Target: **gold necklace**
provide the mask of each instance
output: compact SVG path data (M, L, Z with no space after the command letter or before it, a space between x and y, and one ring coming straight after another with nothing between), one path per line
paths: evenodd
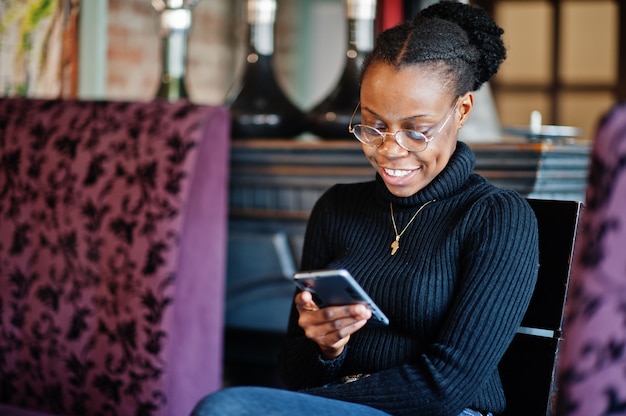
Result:
M395 234L395 240L391 244L391 255L395 255L400 246L399 247L399 242L401 237L415 219L422 209L426 207L429 203L435 202L435 199L428 201L422 205L412 217L399 234L398 232L394 216L392 203L390 201L390 205L391 217L393 226Z

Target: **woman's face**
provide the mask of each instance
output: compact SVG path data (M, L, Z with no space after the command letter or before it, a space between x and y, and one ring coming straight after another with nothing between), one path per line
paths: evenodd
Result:
M362 124L374 127L382 132L395 132L401 129L409 129L424 133L428 137L435 137L422 152L410 152L399 146L392 135L387 135L383 144L378 147L362 144L365 155L384 181L390 192L396 196L405 197L413 195L430 183L446 166L456 147L457 133L468 116L473 106L473 95L468 93L456 99L446 87L444 80L432 66L409 66L397 69L391 65L383 63L373 63L364 75L361 87L361 106ZM447 122L438 133L436 133L449 115Z

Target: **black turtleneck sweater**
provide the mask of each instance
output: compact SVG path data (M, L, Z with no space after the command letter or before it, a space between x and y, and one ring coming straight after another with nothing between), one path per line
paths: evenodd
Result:
M279 367L287 387L313 394L372 406L394 415L457 416L466 406L496 413L504 410L505 402L497 366L519 325L530 300L538 270L537 226L533 211L517 192L496 188L474 172L475 156L466 144L458 142L456 151L446 167L429 185L412 196L404 198L391 195L379 175L373 182L335 185L318 200L308 221L301 266L302 270L347 268L391 320L389 327L378 327L370 323L352 336L342 355L330 361L322 359L317 345L306 338L297 323L298 312L292 307L286 342L280 354ZM398 252L392 257L390 246L395 237L390 210L391 201L399 232L426 201L433 200L417 216L402 236ZM366 373L371 375L348 384L336 382L341 376Z

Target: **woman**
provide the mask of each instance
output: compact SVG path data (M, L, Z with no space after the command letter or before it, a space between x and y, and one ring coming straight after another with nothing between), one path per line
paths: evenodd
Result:
M363 124L349 125L377 174L373 182L332 186L316 203L307 226L301 266L302 270L347 268L392 321L386 328L367 323L372 313L362 305L318 308L307 291L295 295L286 342L280 356L280 369L287 387L297 392L259 388L231 388L210 396L196 408L201 415L212 409L218 414L331 414L449 416L500 413L506 406L497 366L520 323L531 296L538 268L536 219L526 201L513 191L498 189L473 172L475 157L467 145L457 141L457 133L473 110L473 92L494 75L505 56L500 29L487 14L473 5L445 2L428 7L413 20L382 33L362 71L360 110Z

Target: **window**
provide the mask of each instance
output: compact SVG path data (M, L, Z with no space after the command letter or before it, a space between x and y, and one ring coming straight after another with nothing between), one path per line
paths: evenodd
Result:
M505 32L504 38L508 49L508 57L491 84L501 123L505 125L529 124L531 110L539 110L543 116L543 124L569 125L583 128L583 138L591 138L597 121L616 101L626 98L626 78L618 75L626 73L625 32L624 17L626 6L617 0L477 0L471 2L481 6L491 13Z

